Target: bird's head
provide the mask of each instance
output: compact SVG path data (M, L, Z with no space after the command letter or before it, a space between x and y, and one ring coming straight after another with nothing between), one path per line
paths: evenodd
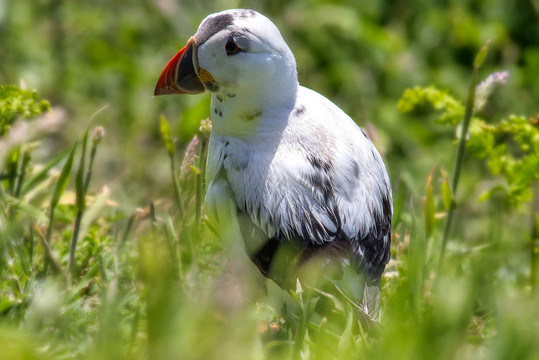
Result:
M252 10L229 10L210 15L204 19L195 35L190 38L186 45L171 59L162 72L155 89L155 95L174 94L198 94L207 90L213 92L223 92L231 96L235 95L271 92L278 93L297 86L297 76L295 59L276 26L266 17Z

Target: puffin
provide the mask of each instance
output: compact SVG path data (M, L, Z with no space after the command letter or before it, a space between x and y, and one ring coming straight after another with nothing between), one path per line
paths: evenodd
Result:
M265 16L253 10L234 9L211 14L204 19L195 33L164 68L156 84L154 95L211 93L211 114L212 128L209 142L205 178L206 190L204 204L207 217L217 228L221 238L228 245L230 262L243 262L242 257L285 290L295 290L298 279L315 287L320 278L328 279L334 293L340 294L373 320L379 319L381 282L384 269L390 258L392 211L392 197L389 177L381 156L366 134L343 110L319 93L299 85L295 57L276 26Z

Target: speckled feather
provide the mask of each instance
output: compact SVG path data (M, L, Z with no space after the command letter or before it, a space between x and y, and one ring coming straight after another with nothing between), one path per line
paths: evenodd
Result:
M280 135L255 134L248 140L212 134L209 163L209 179L210 188L207 197L222 196L211 191L216 182L226 182L227 196L232 196L238 212L247 214L252 224L261 230L267 239L299 241L302 248L340 241L351 241L355 253L346 256L357 256L365 269L373 279L378 279L389 258L391 215L391 196L389 182L381 158L373 145L349 117L322 96L300 86L296 104L287 115L287 124ZM304 109L299 115L295 109ZM250 239L244 239L248 248Z
M249 10L234 10L211 15L201 25L195 37L201 40L198 57L200 67L210 72L216 82L206 88L213 91L211 113L213 126L208 157L206 207L210 219L219 225L228 241L243 241L250 257L264 274L268 275L273 253L282 243L293 243L300 253L303 261L318 252L327 251L344 264L356 265L358 272L364 272L371 283L377 283L389 259L392 210L391 190L388 177L380 155L365 134L340 108L321 95L298 84L294 57L275 26L266 17ZM223 54L223 42L233 37L244 52L231 57Z

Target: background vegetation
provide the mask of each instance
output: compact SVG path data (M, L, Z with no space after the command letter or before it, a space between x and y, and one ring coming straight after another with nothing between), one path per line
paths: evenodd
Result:
M10 85L0 88L0 359L127 358L313 358L462 358L539 359L538 237L539 175L539 4L536 0L446 1L261 1L85 0L0 0L0 84ZM196 30L201 20L209 13L232 7L254 8L275 21L296 56L300 82L334 100L366 130L384 156L393 185L394 211L392 259L384 278L382 324L370 336L359 330L355 313L338 302L332 314L322 319L310 310L319 297L300 291L295 294L296 309L285 314L272 303L273 297L250 292L258 286L231 277L223 247L212 235L201 208L204 153L208 129L199 122L209 115L209 96L152 97L154 85L164 65ZM508 71L509 77L471 117L458 189L454 180L457 148L476 54L489 39L488 55L477 71L477 83L497 71ZM455 210L442 263L444 228L450 208Z

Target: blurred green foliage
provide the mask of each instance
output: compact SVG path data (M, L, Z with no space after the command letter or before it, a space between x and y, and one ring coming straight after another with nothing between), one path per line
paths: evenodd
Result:
M0 88L0 359L78 358L99 359L188 358L344 359L349 358L538 359L539 315L537 283L539 268L538 108L539 86L539 5L536 0L506 1L411 0L341 1L301 0L249 1L101 0L0 0L0 84L11 84ZM222 243L215 239L202 211L203 176L208 124L199 122L209 115L209 95L152 98L155 83L165 63L190 37L207 14L235 7L254 8L274 20L296 56L300 82L334 100L364 128L384 156L393 183L394 211L392 258L384 276L382 324L370 336L360 330L355 312L332 298L334 309L324 317L312 311L315 302L329 300L321 293L297 291L282 311L273 293L261 295L257 280L231 277ZM449 184L465 97L476 53L490 39L490 52L478 75L479 80L496 71L508 70L509 78L472 117L458 193L453 194ZM443 267L438 266L443 221L453 200L458 203ZM88 130L99 124L106 128L107 136L92 144L100 150L89 157L75 143L88 141ZM68 170L79 169L69 180Z
M210 13L228 8L241 7L253 8L267 15L277 24L297 58L300 82L320 92L338 104L362 126L374 125L377 130L377 144L389 160L393 183L398 187L400 175L427 174L434 159L425 155L425 148L451 143L452 133L416 118L403 118L395 106L405 88L435 84L456 94L464 94L469 73L468 69L477 50L490 38L492 43L485 73L506 68L510 73L510 81L484 112L499 117L507 117L507 111L528 116L537 111L539 64L539 20L537 3L532 0L509 2L503 0L481 1L397 1L381 0L362 2L346 0L240 1L236 0L184 2L171 0L90 1L40 0L4 0L0 7L0 83L18 84L22 80L29 89L37 89L43 97L68 110L69 120L57 139L63 148L71 143L70 139L79 135L90 117L105 104L111 105L93 119L105 126L111 135L104 146L111 155L104 158L95 175L110 182L115 194L128 201L164 194L167 164L160 160L159 137L159 118L162 113L171 121L173 132L180 137L179 147L185 146L197 130L199 120L209 115L209 96L152 97L155 82L165 64L196 30L202 19ZM139 179L154 186L142 189L129 181L111 181L119 177ZM436 161L449 162L449 157L438 154ZM422 186L416 183L412 191L418 193ZM413 162L401 161L410 158L418 160ZM133 161L142 157L149 161Z
M0 87L0 138L9 130L11 124L18 118L31 118L39 114L48 110L50 106L46 100L39 100L38 97L37 92L33 91L22 90L14 86L2 85Z
M478 117L473 118L470 127L469 137L466 145L470 152L480 158L486 158L488 167L492 175L503 175L506 185L496 185L482 196L483 201L490 197L493 191L501 191L507 195L507 200L516 205L529 203L533 200L533 186L539 178L539 122L537 118L512 115L507 119L502 119L497 123L490 123ZM442 113L436 121L441 124L457 126L462 119L464 108L463 104L445 92L432 87L407 89L400 100L398 106L402 112L409 112L428 103Z

